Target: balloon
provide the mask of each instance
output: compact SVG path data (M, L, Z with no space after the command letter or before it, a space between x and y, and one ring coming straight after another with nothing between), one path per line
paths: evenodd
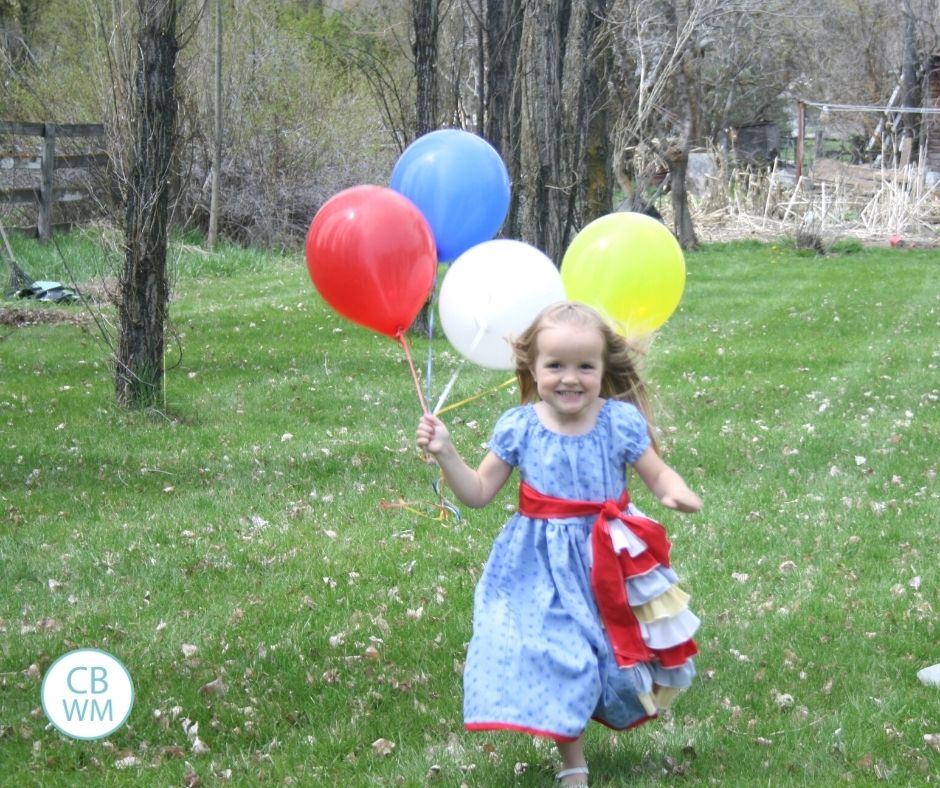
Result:
M500 156L490 144L476 134L456 129L442 129L422 136L409 145L397 161L391 176L391 188L407 197L421 210L433 231L440 261L452 261L469 248L493 238L502 226L509 208L510 188L508 172Z
M466 251L451 264L442 282L438 307L444 333L457 351L471 362L492 369L512 369L514 365L510 342L525 330L544 307L565 299L565 290L558 270L550 259L539 250L521 241L506 239L498 239L479 244Z
M633 338L649 333L664 323L678 306L685 284L685 263L681 248L670 230L657 220L644 214L628 212L618 212L598 218L582 229L571 242L563 258L560 270L568 298L594 307L606 315L625 336Z
M430 295L437 267L437 257L432 233L420 211L403 196L387 188L376 186L357 186L336 194L321 207L312 220L306 239L306 255L308 271L315 287L330 306L351 321L394 338L409 327Z

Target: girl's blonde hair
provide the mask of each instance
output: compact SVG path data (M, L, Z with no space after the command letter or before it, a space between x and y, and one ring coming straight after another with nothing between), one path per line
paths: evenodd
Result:
M544 308L530 325L513 344L515 371L519 383L521 403L537 400L537 386L532 372L538 351L538 335L545 327L565 325L580 328L596 330L604 340L603 356L604 366L600 393L602 397L634 403L646 419L653 448L659 451L654 432L650 401L646 385L638 370L634 354L626 339L621 335L593 308L577 302L561 302Z

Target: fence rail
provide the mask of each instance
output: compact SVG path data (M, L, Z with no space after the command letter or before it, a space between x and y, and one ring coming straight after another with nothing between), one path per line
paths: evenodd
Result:
M53 230L53 209L56 204L81 202L92 196L89 187L71 185L58 187L55 182L55 171L63 169L86 169L105 166L108 162L107 154L97 152L56 154L56 141L61 138L101 138L105 133L104 124L65 124L36 122L0 121L0 178L4 172L23 171L39 177L38 185L30 187L13 187L0 190L0 205L34 204L38 207L36 234L43 241L48 240ZM17 136L40 137L39 154L2 150L4 138Z

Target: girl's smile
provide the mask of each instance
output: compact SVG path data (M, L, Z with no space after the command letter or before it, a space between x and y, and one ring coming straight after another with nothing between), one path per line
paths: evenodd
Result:
M576 432L588 431L593 427L594 419L601 404L600 394L604 368L604 337L593 328L581 328L569 325L561 326L548 325L539 332L537 340L537 353L532 372L542 404L537 409L547 426L565 432Z

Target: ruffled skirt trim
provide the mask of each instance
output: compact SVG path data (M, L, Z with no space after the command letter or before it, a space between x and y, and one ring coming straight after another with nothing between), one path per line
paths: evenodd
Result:
M638 623L643 642L654 657L648 665L654 674L653 681L654 686L642 704L649 710L647 703L669 704L676 693L662 693L659 699L654 698L654 693L664 686L677 691L690 685L695 673L692 657L698 652L694 637L701 624L700 618L689 609L690 593L678 587L678 576L668 565L668 556L663 564L647 548L647 544L623 522L611 521L609 525L612 542L624 572L628 604Z
M690 595L676 586L669 586L666 592L643 604L631 604L634 597L630 596L631 606L638 621L642 624L652 624L662 619L668 619L674 617L687 610Z

